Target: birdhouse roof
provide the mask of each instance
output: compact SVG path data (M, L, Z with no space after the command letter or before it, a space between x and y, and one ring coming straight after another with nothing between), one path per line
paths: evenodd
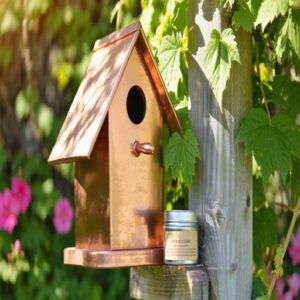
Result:
M162 79L155 62L139 21L121 30L96 41L90 63L73 101L51 153L48 161L52 163L69 162L81 159L89 159L115 93L134 47L137 46L144 60L147 69L151 77L159 99L165 120L172 131L182 132L182 130Z

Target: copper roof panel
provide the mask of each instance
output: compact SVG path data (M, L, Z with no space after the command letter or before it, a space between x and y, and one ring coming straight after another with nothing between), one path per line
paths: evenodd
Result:
M164 118L172 131L182 132L181 127L160 74L156 65L150 49L148 45L139 21L117 32L115 32L104 38L96 41L93 54L89 65L85 75L80 85L52 151L48 160L50 163L69 162L81 159L89 159L95 143L107 113L114 94L117 88L134 46L138 48L151 75L162 107Z
M87 70L74 99L49 158L49 162L67 162L82 158L89 158L98 135L108 110L113 95L127 62L129 56L136 40L137 34L132 33L121 39L120 39L106 47L103 47L94 52Z

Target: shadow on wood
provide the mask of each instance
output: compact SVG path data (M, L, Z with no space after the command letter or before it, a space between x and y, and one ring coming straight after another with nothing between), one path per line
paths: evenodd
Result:
M191 299L204 300L209 300L209 279L205 269L204 269L203 265L189 266L170 266L164 265L162 266L134 267L130 269L130 296L135 299L153 299L157 300L168 299L182 299L187 300Z

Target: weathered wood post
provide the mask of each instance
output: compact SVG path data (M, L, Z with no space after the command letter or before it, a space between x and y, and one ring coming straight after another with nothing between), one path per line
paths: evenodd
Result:
M212 29L216 29L221 32L226 26L226 19L214 1L191 0L189 10L190 29L189 48L192 56L189 62L189 90L192 108L190 113L193 129L198 137L202 158L198 165L193 187L190 197L190 208L198 213L203 234L200 244L201 261L205 264L209 274L211 285L211 297L219 299L250 299L252 283L252 194L251 157L245 157L244 152L241 145L235 142L241 120L250 108L252 103L251 60L251 35L240 30L236 34L239 49L241 64L234 63L224 96L222 114L212 93L203 69L204 51L209 40Z
M190 0L188 12L190 34L189 39L189 49L191 54L189 60L189 91L192 107L190 116L192 120L193 129L198 138L202 159L198 166L189 202L190 208L198 213L202 234L200 241L200 259L208 271L211 285L210 292L210 299L242 300L251 298L252 276L252 191L251 158L245 156L241 145L234 143L238 131L240 122L251 106L252 87L251 78L251 35L241 31L236 32L241 64L234 63L229 81L224 96L222 113L211 91L203 68L204 50L210 38L211 30L215 28L220 31L226 27L226 19L214 1ZM192 269L170 266L147 267L131 268L131 296L138 299L208 299L207 290L207 279L205 271L199 267L198 272L192 276L188 276ZM199 288L190 288L193 284Z

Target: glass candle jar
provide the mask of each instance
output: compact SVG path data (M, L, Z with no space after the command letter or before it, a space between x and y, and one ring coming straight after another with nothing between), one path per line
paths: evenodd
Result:
M184 265L197 264L198 260L198 226L197 215L193 211L187 210L168 210L164 212L164 263L174 265Z

